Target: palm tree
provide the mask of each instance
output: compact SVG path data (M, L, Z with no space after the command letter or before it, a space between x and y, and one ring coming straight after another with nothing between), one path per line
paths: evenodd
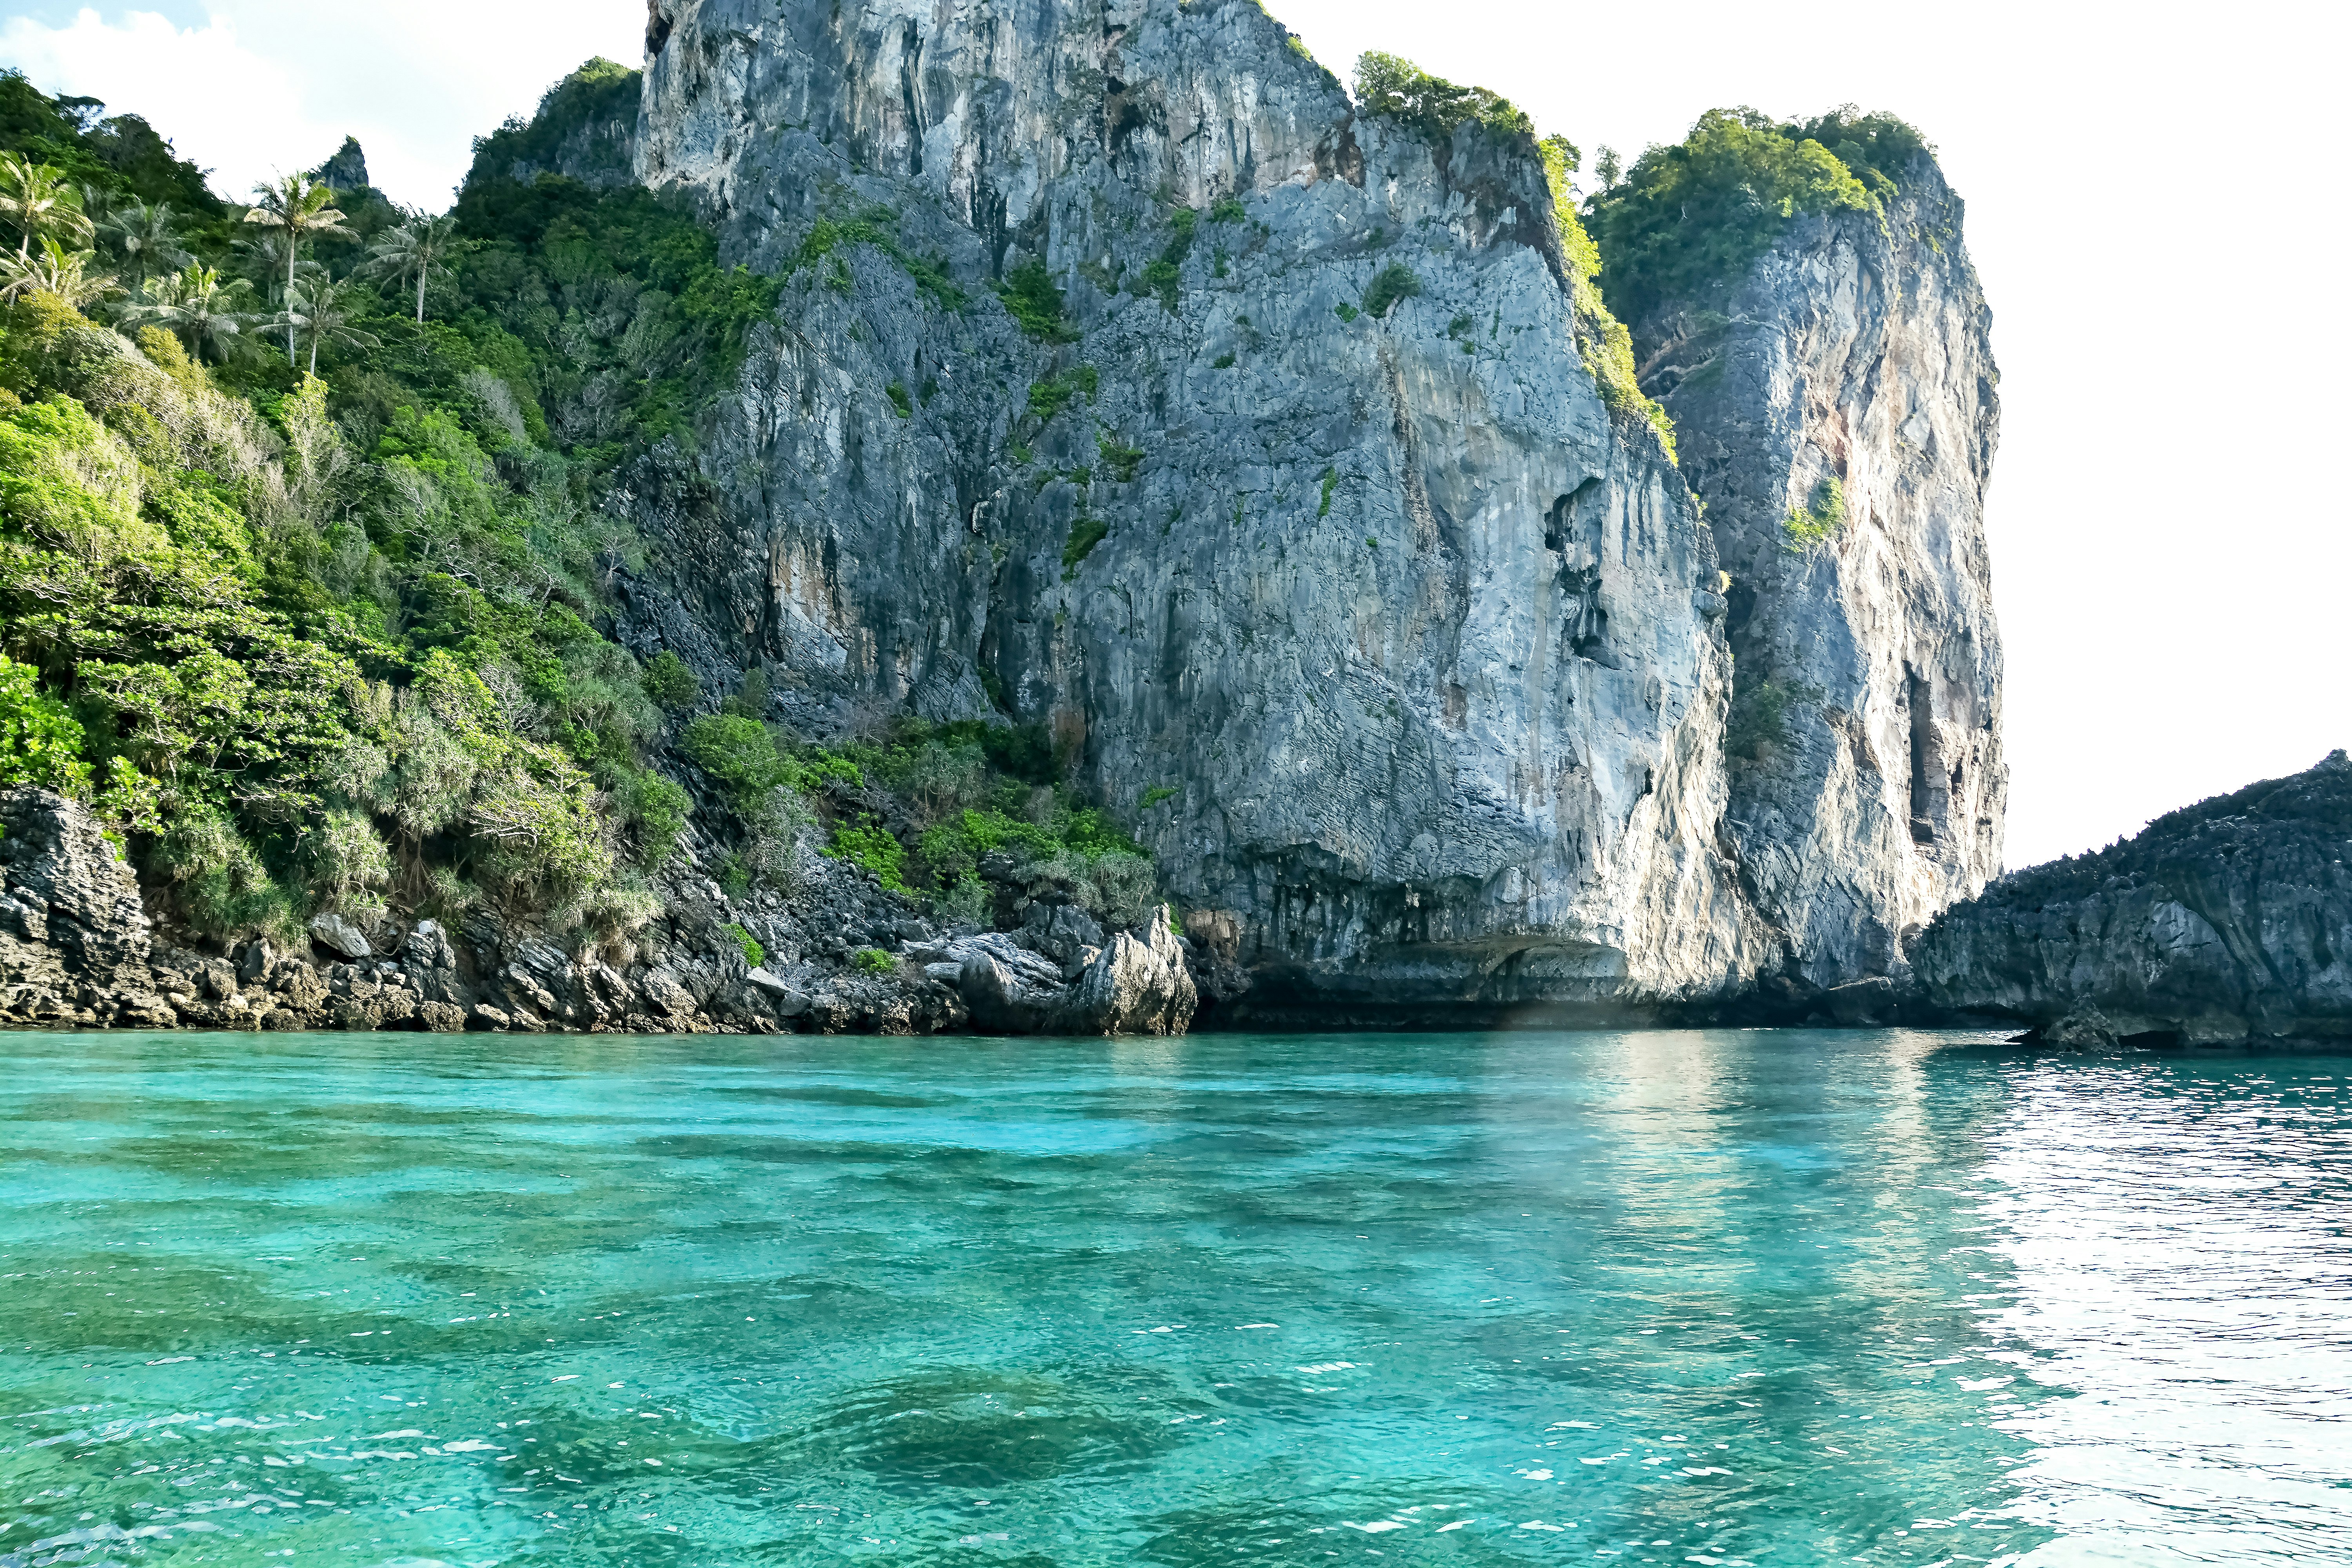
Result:
M47 164L36 164L9 153L0 153L0 216L19 229L19 261L28 260L34 239L51 233L85 241L92 237L92 226L79 207L74 192L59 171Z
M172 271L192 259L181 244L175 223L176 215L168 203L148 203L133 200L111 215L101 225L102 231L123 255L136 288L143 288L151 273Z
M289 311L296 281L296 258L304 239L328 237L352 237L351 231L343 226L345 215L331 205L336 197L331 188L301 173L255 185L256 205L244 215L246 222L264 225L282 235L286 244L287 299ZM287 320L289 364L296 359L295 326Z
M209 348L216 361L226 358L242 340L243 330L254 321L253 313L237 309L251 287L242 279L223 279L215 269L192 264L178 273L156 280L143 299L125 311L125 324L153 323L175 333L191 352L200 356Z
M113 276L91 277L86 268L94 257L90 250L67 252L54 237L44 234L40 253L0 258L0 301L12 300L33 292L54 293L78 310L109 295L123 291Z
M319 348L323 341L351 347L374 348L380 340L356 327L346 303L346 288L324 277L296 281L286 295L282 312L268 325L283 325L308 337L310 344L309 374L316 375Z
M371 248L369 269L404 283L413 274L416 289L415 320L420 326L424 321L425 293L429 275L446 275L450 269L443 258L458 246L454 216L428 216L421 211L410 211L404 223L384 234Z
M256 230L237 237L232 244L241 258L240 263L259 295L274 302L282 297L289 270L297 278L323 274L327 269L316 260L296 257L289 267L288 253L290 247L286 235L281 231Z

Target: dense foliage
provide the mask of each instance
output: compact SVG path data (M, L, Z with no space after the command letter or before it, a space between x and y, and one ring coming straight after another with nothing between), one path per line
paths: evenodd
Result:
M1354 72L1354 96L1361 112L1397 119L1436 139L1448 139L1464 124L1476 123L1503 137L1532 133L1533 123L1526 113L1488 89L1460 86L1429 74L1409 61L1387 53L1370 51L1359 58Z
M1601 269L1601 253L1579 218L1571 176L1579 170L1580 153L1562 136L1546 136L1537 146L1545 168L1568 279L1580 351L1605 404L1620 417L1637 418L1651 426L1670 462L1676 458L1674 426L1664 407L1641 390L1629 331L1609 310L1595 281Z
M719 267L709 232L638 188L594 191L558 175L476 177L451 221L401 212L366 187L333 192L301 175L273 184L238 224L185 164L159 165L133 121L90 128L16 79L0 79L0 216L30 248L75 244L81 276L147 261L136 291L18 288L0 327L0 601L11 663L0 667L0 781L41 783L92 800L199 930L290 931L316 908L369 921L391 900L452 912L488 899L590 931L627 930L653 910L641 877L673 850L685 824L686 792L648 768L669 708L693 700L692 677L672 658L649 691L633 658L598 633L604 574L632 551L626 530L596 508L612 468L655 440L689 437L694 407L730 376L751 325L773 312L776 281ZM601 115L635 76L595 66L549 95L557 110ZM512 161L567 134L562 114L491 139Z
M1586 210L1601 258L1601 289L1619 318L1640 322L1666 300L1692 299L1706 283L1735 279L1777 238L1788 219L1798 213L1864 212L1883 216L1885 200L1927 145L1915 130L1891 116L1843 110L1810 121L1779 121L1750 108L1708 110L1681 143L1649 148L1617 183L1591 196Z

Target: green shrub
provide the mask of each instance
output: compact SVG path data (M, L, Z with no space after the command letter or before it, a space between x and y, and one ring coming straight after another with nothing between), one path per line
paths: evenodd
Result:
M394 869L390 850L367 816L354 810L331 810L303 828L299 841L311 888L330 905L345 908L353 900L380 891L390 883Z
M967 297L950 279L944 257L926 259L907 251L897 237L898 215L887 207L877 205L856 217L820 217L812 226L796 253L793 271L830 259L824 274L827 286L845 293L855 286L845 261L835 252L848 246L866 245L880 250L906 272L918 288L946 310L961 310Z
M952 926L967 926L985 930L992 923L993 898L988 884L976 875L966 873L953 881L934 901L935 913Z
M1328 517L1331 508L1333 497L1339 479L1335 468L1327 467L1320 478L1320 495L1317 515L1318 520Z
M1211 221L1217 223L1238 223L1245 221L1246 212L1244 203L1237 195L1228 195L1219 198L1212 205L1208 215Z
M1176 786L1160 785L1149 788L1141 797L1139 810L1148 811L1164 801L1177 797L1182 792Z
M1075 521L1063 552L1064 582L1074 580L1078 565L1109 532L1109 522L1099 518L1083 517Z
M1335 308L1335 312L1343 322L1352 323L1360 313L1353 304L1342 300Z
M1216 357L1213 362L1213 368L1223 370L1233 367L1236 361L1235 353L1228 352Z
M1026 336L1049 344L1075 342L1080 335L1064 315L1064 295L1042 259L1034 259L1006 273L994 291Z
M1050 854L1063 846L1056 835L1039 826L1010 816L996 807L965 810L925 831L919 844L922 858L941 881L950 881L974 872L981 858L992 850L1010 847L1038 855Z
M702 715L689 724L681 738L681 749L734 799L746 799L792 781L793 772L788 760L780 753L772 734L761 721L738 714Z
M1601 258L1601 289L1620 318L1643 321L1664 302L1696 299L1709 283L1736 280L1776 238L1794 214L1856 211L1884 216L1884 200L1896 190L1893 178L1927 148L1916 132L1892 117L1839 112L1810 122L1777 121L1751 108L1708 110L1681 144L1649 149L1620 182L1587 204Z
M763 967L765 956L764 948L740 923L730 922L722 930L736 942L740 949L747 969L758 969Z
M852 958L852 966L857 973L877 977L891 975L898 969L898 961L883 949L866 947L856 951Z
M691 798L681 786L657 773L647 770L629 777L615 793L619 805L636 839L639 863L649 868L657 867L669 858L681 838L689 814Z
M1764 679L1747 678L1744 669L1735 674L1735 695L1726 724L1725 746L1727 755L1752 761L1768 761L1774 749L1787 744L1789 714L1793 706L1813 695L1808 689Z
M679 710L689 706L700 696L700 684L691 668L675 651L665 648L645 666L642 683L646 695L663 708Z
M1047 377L1032 384L1027 398L1028 411L1043 424L1048 424L1082 394L1091 398L1098 387L1098 374L1093 365L1077 366L1057 376Z
M182 909L190 924L205 935L227 940L260 933L292 944L299 941L300 925L292 902L264 866L259 857L225 816L206 805L193 803L184 807L166 827L156 847L154 863L176 889Z
M886 889L904 894L912 892L903 875L905 848L887 829L870 819L856 824L845 822L835 825L832 844L824 852L828 857L845 861L875 875Z
M1403 299L1418 296L1422 290L1422 284L1416 274L1402 264L1392 263L1382 269L1375 278L1363 300L1362 311L1377 318L1383 317L1396 302Z
M1146 454L1141 448L1129 447L1098 431L1097 447L1103 463L1117 482L1125 483L1132 482Z
M1408 60L1376 50L1360 55L1355 68L1354 92L1360 110L1366 114L1394 118L1436 139L1449 139L1461 126L1475 122L1501 138L1532 133L1532 121L1501 96L1483 88L1458 86L1426 73Z
M61 704L39 692L35 668L0 656L0 786L32 784L79 799L89 794L91 772L82 754L85 739L84 727Z
M1801 554L1817 545L1834 540L1843 532L1848 515L1842 483L1833 476L1824 476L1815 486L1807 505L1790 510L1784 521L1784 548Z
M682 751L720 785L739 810L750 811L778 788L808 794L833 787L863 788L866 781L858 764L851 759L821 750L798 757L782 751L766 725L740 712L703 715L688 725L679 740Z
M892 381L886 389L886 393L898 416L902 419L910 418L913 411L912 401L904 384Z
M1620 418L1641 418L1654 429L1669 461L1677 460L1674 426L1664 406L1641 390L1629 330L1612 314L1594 281L1602 266L1600 250L1582 226L1576 210L1570 177L1581 161L1576 148L1562 137L1551 136L1538 143L1553 200L1555 219L1570 282L1576 338L1581 357L1606 406ZM1459 317L1455 321L1467 332L1473 324Z

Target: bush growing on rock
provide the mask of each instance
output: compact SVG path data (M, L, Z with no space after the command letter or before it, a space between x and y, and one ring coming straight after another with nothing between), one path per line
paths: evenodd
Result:
M0 785L33 784L77 798L88 793L91 772L81 755L85 736L83 727L61 704L38 691L34 668L0 656Z

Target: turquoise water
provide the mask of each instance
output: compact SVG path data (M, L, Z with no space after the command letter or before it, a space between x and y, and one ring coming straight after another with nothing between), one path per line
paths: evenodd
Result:
M38 1563L675 1564L1855 1563L2352 1562L2351 1058L2137 1058L2055 1062L1951 1036L1779 1031L1199 1038L1165 1042L340 1036L11 1036L0 1097L0 1568Z

